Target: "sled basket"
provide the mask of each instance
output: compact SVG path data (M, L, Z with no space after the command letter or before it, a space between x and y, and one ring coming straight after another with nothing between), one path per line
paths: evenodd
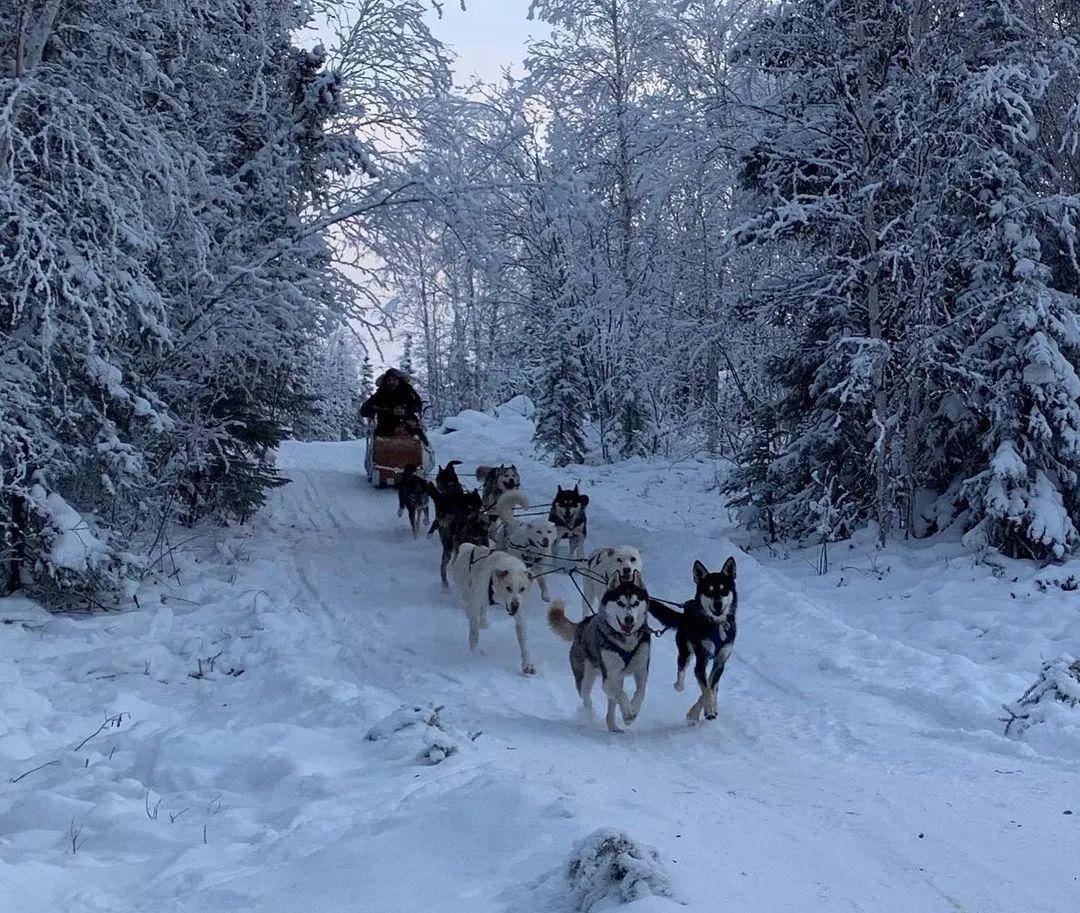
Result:
M408 436L378 437L371 436L368 440L366 467L369 481L379 487L396 486L405 467L409 465L416 465L419 469L419 474L426 476L434 462L430 448L426 447L418 438Z

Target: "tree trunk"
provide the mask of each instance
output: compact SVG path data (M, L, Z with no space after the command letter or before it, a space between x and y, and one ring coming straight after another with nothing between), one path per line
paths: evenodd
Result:
M888 404L884 383L886 346L881 318L880 291L880 258L875 195L869 192L865 197L862 226L868 251L865 261L866 301L869 338L879 345L874 355L874 367L872 377L872 398L877 437L874 452L875 498L879 544L884 545L888 535L890 514L888 498L889 482L887 467L890 444L890 432L887 413ZM868 182L873 168L874 112L870 95L865 23L860 18L856 27L856 37L863 51L858 80L860 116L865 134L863 146L863 179Z
M6 587L6 592L14 592L20 588L22 581L22 568L25 557L25 540L28 521L28 510L25 498L17 494L12 494L10 501L10 527L11 531L10 540L10 558L8 564Z

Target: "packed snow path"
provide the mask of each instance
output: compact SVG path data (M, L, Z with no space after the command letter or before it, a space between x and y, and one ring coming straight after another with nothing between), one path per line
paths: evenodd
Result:
M877 636L843 622L827 604L798 593L790 580L740 553L740 635L720 691L720 718L689 728L682 717L696 693L675 694L672 635L655 641L648 696L640 720L621 736L581 717L563 644L548 631L538 595L527 606L536 677L520 676L513 625L494 611L481 656L468 653L463 613L438 584L438 540L413 541L392 493L372 490L362 479L362 444L288 444L282 448L279 465L293 483L278 491L250 533L199 544L154 610L94 619L49 618L19 599L0 602L4 644L0 758L13 777L40 764L50 765L4 787L0 807L0 911L372 911L568 911L561 871L571 844L601 826L617 827L660 851L682 902L647 897L627 909L725 911L1071 911L1080 895L1080 766L1039 756L972 723L993 711L994 674L959 656ZM644 548L649 588L667 598L686 598L693 557L715 566L734 550L715 525L690 518L703 480L689 468L677 490L652 491L671 471L643 464L592 473L590 545L630 543ZM487 421L475 414L435 441L440 461L516 460L533 500L548 500L563 475L530 459L525 420ZM440 729L385 721L403 704L440 707ZM567 579L553 584L577 618L581 603ZM124 717L73 751L106 717Z

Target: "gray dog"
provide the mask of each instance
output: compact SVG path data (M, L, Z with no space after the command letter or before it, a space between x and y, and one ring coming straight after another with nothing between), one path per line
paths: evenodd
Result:
M555 633L571 643L570 663L576 686L586 708L592 710L591 691L597 675L601 676L603 693L608 697L606 724L611 732L621 732L616 722L615 712L618 707L626 725L633 723L639 713L645 695L651 648L651 633L646 623L649 598L640 574L635 572L632 577L619 583L603 595L599 612L578 622L571 622L565 615L565 603L561 600L553 601L548 612L549 624ZM636 683L632 699L625 692L624 679L631 675Z

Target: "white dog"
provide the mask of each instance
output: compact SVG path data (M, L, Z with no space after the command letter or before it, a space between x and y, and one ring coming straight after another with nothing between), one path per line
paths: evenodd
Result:
M500 548L521 559L537 581L543 601L550 602L547 579L543 572L549 570L552 565L551 559L557 536L555 524L548 520L528 520L514 516L514 508L529 508L528 498L519 490L513 490L503 494L497 503L499 524L493 535L493 540Z
M489 605L501 604L510 616L514 617L521 658L521 668L524 676L536 673L528 652L522 603L533 581L529 570L521 560L507 553L482 546L466 543L460 546L451 569L457 591L469 623L469 646L472 651L479 650L479 630L488 627L487 610Z
M630 546L600 548L592 552L587 559L583 569L584 584L583 589L585 611L594 612L607 591L622 582L631 580L635 572L643 574L643 560L639 549Z

